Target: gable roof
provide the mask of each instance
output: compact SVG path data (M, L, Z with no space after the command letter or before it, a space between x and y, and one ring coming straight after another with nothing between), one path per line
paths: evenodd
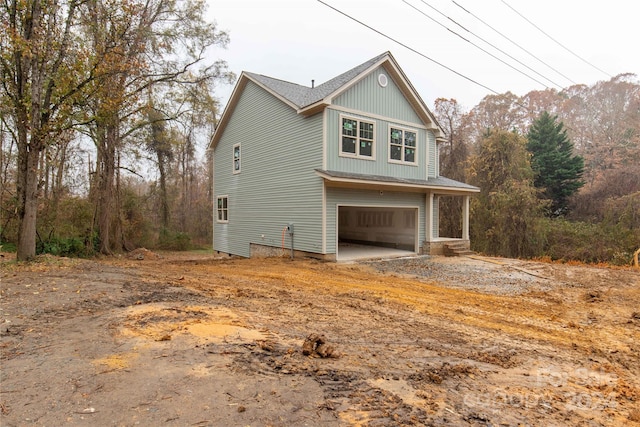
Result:
M333 93L365 71L373 66L390 53L386 52L359 65L350 70L345 72L334 78L313 88L304 86L258 74L245 72L245 74L253 80L261 83L264 87L290 101L297 109L301 109L322 100Z
M247 72L242 73L234 89L210 143L209 148L215 147L222 134L231 114L237 103L244 88L250 80L294 109L299 114L309 116L321 111L337 97L369 74L369 72L380 66L384 67L411 105L427 126L435 132L437 140L444 138L444 133L433 115L399 66L390 52L385 52L315 87L310 87L258 74Z

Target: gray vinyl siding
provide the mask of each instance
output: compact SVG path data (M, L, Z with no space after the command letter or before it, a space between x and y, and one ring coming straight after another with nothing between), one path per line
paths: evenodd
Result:
M365 114L358 114L346 113L329 107L326 114L327 144L327 169L336 171L419 179L427 179L427 167L431 168L433 147L428 153L427 148L436 144L431 131L398 123L391 120L373 119ZM375 123L375 160L340 156L341 132L341 116L363 119ZM390 126L394 126L404 129L410 129L417 132L417 145L416 156L418 160L417 165L389 163L389 138ZM429 142L433 138L433 143Z
M326 188L326 199L327 207L326 211L327 229L327 253L336 253L337 213L337 205L344 205L373 206L393 206L418 208L418 239L419 245L424 240L425 234L425 194L421 193L409 193L385 191L381 195L379 190L370 190L339 188Z
M333 104L343 107L360 111L365 111L382 116L417 124L423 123L420 118L411 105L383 67L379 67L370 73L358 83L333 100ZM388 83L386 87L383 87L378 84L378 75L382 73L388 77Z
M214 250L248 257L250 253L250 243L281 247L282 229L290 222L294 223L294 249L312 252L322 252L322 180L313 170L322 167L322 114L305 118L249 80L246 85L220 140L214 151L214 196L228 195L229 222L225 224L214 221ZM232 174L232 148L237 143L241 143L241 173ZM285 248L290 247L288 234L285 240Z

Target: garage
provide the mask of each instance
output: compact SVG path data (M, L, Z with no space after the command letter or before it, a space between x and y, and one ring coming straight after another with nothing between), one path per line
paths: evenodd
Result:
M338 244L338 259L343 260L347 257L362 258L367 258L410 255L416 253L418 248L418 208L409 207L401 208L394 206L385 207L357 206L343 205L338 207L338 228L337 232Z

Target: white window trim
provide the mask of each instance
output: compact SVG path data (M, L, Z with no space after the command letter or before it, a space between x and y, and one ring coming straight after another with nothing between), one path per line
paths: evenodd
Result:
M376 121L371 119L341 114L339 116L338 136L339 152L340 157L354 158L358 159L374 161L376 160ZM356 134L356 153L342 152L342 139L343 135L342 133L343 119L353 120L358 122L358 128ZM359 155L360 150L360 122L368 123L373 125L372 156Z
M325 109L335 111L340 114L360 116L363 117L367 117L367 120L387 121L390 120L389 117L380 115L373 113L345 107L341 106L334 105L330 105ZM428 130L430 129L435 130L435 127L428 127L422 124L413 122L406 121L394 119L393 123L396 123L402 126L424 130Z
M232 154L232 170L233 174L238 174L241 172L242 168L242 152L241 145L242 144L238 143L233 145ZM239 166L240 166L238 170L235 169L235 152L236 148L238 148L239 154L239 159L238 157L239 162Z
M229 199L228 195L220 195L216 197L216 206L215 204L216 212L216 222L219 223L228 223L229 221ZM220 219L219 214L220 208L218 208L218 204L220 199L226 199L227 201L227 206L226 210L227 214L227 218L226 220L222 219Z
M388 159L388 163L407 165L414 166L418 166L419 152L418 148L419 144L419 133L417 129L412 128L404 126L395 125L390 123L387 128L387 137ZM414 158L415 160L414 162L410 162L403 160L397 160L391 158L391 128L397 129L403 131L403 136L402 155L404 158L404 132L410 132L415 133L416 137L416 142Z

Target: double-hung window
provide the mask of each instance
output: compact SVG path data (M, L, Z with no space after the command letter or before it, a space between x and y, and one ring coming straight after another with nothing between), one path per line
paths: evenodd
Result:
M391 126L389 136L389 161L394 162L413 164L417 163L416 151L417 149L417 133L415 130L405 129L393 126Z
M228 217L228 196L217 196L217 222L223 223L227 223L229 218Z
M373 122L365 121L348 117L341 117L341 136L340 155L369 159L375 159L375 127Z

